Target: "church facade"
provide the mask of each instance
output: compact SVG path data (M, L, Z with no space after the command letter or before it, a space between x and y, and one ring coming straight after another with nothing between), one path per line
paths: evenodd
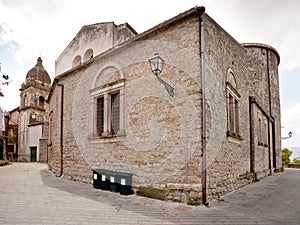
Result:
M223 195L282 168L281 159L280 106L278 76L279 55L275 49L265 44L241 44L232 37L208 15L204 11L204 7L195 7L138 35L127 23L119 29L113 24L101 24L84 27L71 42L56 61L56 76L48 96L49 111L48 166L56 174L75 179L89 182L93 180L92 169L102 169L133 174L132 186L137 190L146 187L158 189L164 194L167 200L186 202L190 200L205 202ZM163 70L158 75L152 72L148 61L156 52L163 60ZM97 49L95 43L110 43ZM99 31L102 35L92 35Z
M31 69L30 69L26 75L26 80L22 84L20 90L19 124L18 129L18 147L17 160L25 162L47 162L48 140L48 105L46 101L48 97L51 85L51 81L50 77L42 64L42 59L39 57L35 66Z

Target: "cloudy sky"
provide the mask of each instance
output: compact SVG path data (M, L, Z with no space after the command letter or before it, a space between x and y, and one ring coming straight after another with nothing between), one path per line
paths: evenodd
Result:
M55 60L76 34L82 26L100 22L109 22L113 21L117 24L127 22L139 33L144 31L195 6L205 6L206 12L240 43L249 42L255 42L264 43L272 46L279 52L281 59L279 68L280 74L281 107L282 111L282 136L286 136L289 131L293 131L293 137L283 141L283 147L294 146L300 146L300 46L300 1L296 0L225 0L198 0L170 1L154 0L150 1L134 0L111 0L107 1L91 0L0 0L0 53L1 75L8 74L12 80L8 86L2 84L0 87L5 96L0 98L0 106L6 110L11 110L19 106L19 89L26 76L27 71L34 66L38 57L42 57L44 66L53 80Z

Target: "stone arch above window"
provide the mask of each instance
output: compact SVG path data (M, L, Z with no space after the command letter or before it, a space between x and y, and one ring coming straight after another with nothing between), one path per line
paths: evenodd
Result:
M80 55L77 55L74 59L72 64L72 68L73 67L80 65L82 63L82 59Z
M241 139L240 130L240 114L239 105L240 99L241 97L236 88L237 88L236 80L232 69L228 69L227 74L226 80L226 84L227 94L226 92L227 100L227 136L231 138L240 139Z
M233 87L232 88L236 89L237 88L235 76L233 70L229 68L227 72L227 80L226 78L227 83L231 83L229 84Z
M96 78L94 82L93 88L102 87L106 85L108 85L118 81L122 79L123 77L119 70L116 67L112 66L108 66L101 70L97 77Z
M90 92L91 114L91 118L93 118L93 124L91 127L91 137L98 140L100 136L101 141L109 140L107 138L121 135L124 135L125 123L124 124L125 100L125 95L124 90L125 84L124 75L122 69L118 69L114 65L110 65L98 70L100 71L95 77Z
M93 58L93 49L89 49L87 50L86 51L84 55L83 60L84 61L86 61L92 58Z

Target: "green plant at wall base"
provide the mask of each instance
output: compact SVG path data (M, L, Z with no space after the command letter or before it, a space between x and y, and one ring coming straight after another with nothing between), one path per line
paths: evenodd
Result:
M188 205L192 205L195 206L200 205L199 201L196 201L189 199L187 203Z

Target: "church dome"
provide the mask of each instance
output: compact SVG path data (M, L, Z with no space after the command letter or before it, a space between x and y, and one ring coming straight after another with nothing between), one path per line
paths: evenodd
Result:
M37 64L31 69L28 72L26 76L26 80L37 80L43 82L41 83L45 83L50 84L51 82L50 76L49 76L47 71L44 68L42 64L42 60L40 56L37 60Z

